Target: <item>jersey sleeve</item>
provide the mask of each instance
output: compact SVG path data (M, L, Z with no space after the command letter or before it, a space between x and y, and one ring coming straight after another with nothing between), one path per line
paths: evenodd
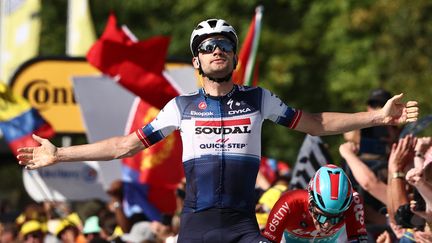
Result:
M176 101L176 97L166 104L166 105L159 113L155 119L151 122L145 126L135 131L136 134L146 148L156 143L164 138L170 134L175 130L179 128L181 119L179 110Z
M263 115L264 119L268 119L276 123L287 127L293 130L297 125L302 115L302 111L290 107L280 100L281 99L267 89L263 89Z
M362 199L358 192L353 192L353 201L346 213L346 229L348 240L348 242L353 243L368 243L367 237L367 233L365 225L365 220L363 200Z

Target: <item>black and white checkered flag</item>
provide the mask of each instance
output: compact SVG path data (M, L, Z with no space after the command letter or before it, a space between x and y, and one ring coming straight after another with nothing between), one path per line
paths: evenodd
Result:
M324 165L332 162L330 155L328 151L320 137L313 136L307 135L300 149L292 175L292 178L290 184L290 189L306 189L309 181L315 173L320 167Z

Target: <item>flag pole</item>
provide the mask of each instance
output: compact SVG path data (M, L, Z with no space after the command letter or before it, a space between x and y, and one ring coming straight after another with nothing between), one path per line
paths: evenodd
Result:
M251 55L251 56L248 61L246 67L244 83L249 86L252 85L252 81L254 70L255 63L256 59L256 55L258 47L260 37L261 27L262 13L263 15L264 7L260 5L256 7L255 12L255 33L252 46Z
M4 42L4 40L6 33L4 29L5 28L4 23L4 19L6 11L5 9L7 4L6 1L0 1L0 82L2 82L6 84L8 84L8 80L2 80L1 78L3 75L4 69L3 60L3 55L2 55L4 47L3 48ZM0 137L2 137L1 131L0 133Z
M35 185L39 191L40 191L44 198L46 198L46 201L53 202L54 200L54 196L53 194L43 181L40 175L38 170L29 170L23 169L25 170L24 173L28 173L28 175L32 178L35 183Z

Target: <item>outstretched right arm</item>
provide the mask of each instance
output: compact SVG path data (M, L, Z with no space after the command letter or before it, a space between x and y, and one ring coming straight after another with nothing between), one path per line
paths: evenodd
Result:
M61 162L86 161L106 161L131 156L145 148L135 132L125 136L114 137L90 144L72 146L68 147L55 147L49 140L33 135L33 138L42 145L35 147L29 147L19 148L17 157L20 165L24 165L26 169L35 169Z
M61 162L88 161L104 161L122 158L131 156L163 139L176 129L178 129L180 121L178 109L176 105L175 99L172 99L159 113L153 121L145 126L128 135L109 138L92 144L78 145L67 147L56 148L49 140L33 135L33 138L42 145L35 147L27 147L18 149L18 159L20 165L24 165L26 169L35 169Z

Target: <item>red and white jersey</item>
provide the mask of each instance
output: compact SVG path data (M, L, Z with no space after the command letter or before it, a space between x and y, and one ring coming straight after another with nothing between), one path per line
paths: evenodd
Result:
M323 233L316 229L311 215L309 211L308 192L305 190L293 190L283 194L271 210L263 235L274 242L281 242L282 239L286 242L338 242L338 239L342 238L346 239L342 242L367 242L367 234L364 221L364 212L362 199L358 193L354 191L353 198L353 202L349 208L345 213L345 219L338 223L328 233Z

